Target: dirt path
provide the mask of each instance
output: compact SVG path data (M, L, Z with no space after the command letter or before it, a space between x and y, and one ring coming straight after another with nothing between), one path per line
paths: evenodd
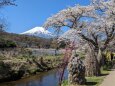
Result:
M115 86L115 69L114 69L110 72L109 76L108 74L107 76L104 80L100 86Z

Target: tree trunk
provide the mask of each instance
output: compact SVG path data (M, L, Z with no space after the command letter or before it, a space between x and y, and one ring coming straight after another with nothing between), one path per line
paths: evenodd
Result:
M105 65L105 59L106 59L104 55L103 56L103 52L100 48L98 51L97 57L100 67Z
M74 86L85 84L86 81L85 76L85 67L82 61L82 59L81 61L79 57L71 57L71 59L68 65L68 82L69 86L72 85L76 85Z
M96 56L96 54L95 50L91 47L89 47L89 49L87 55L85 59L86 72L86 76L99 76L100 74L100 66L98 60Z
M106 64L107 60L106 55L104 53L106 50L106 48L99 48L98 53L98 58L97 56L100 67L105 67L103 66L108 65Z

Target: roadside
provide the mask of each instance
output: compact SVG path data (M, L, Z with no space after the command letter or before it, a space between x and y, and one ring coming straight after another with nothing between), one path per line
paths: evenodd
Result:
M110 72L110 74L106 76L106 77L100 86L115 86L115 69L112 69Z

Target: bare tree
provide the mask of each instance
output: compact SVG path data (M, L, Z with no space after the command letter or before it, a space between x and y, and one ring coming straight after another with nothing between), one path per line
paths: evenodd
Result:
M11 5L17 5L13 2L16 0L0 0L0 7Z
M0 0L0 8L5 7L3 6L15 5L15 6L17 5L13 2L16 0ZM0 18L0 31L4 31L6 28L6 23L4 18Z

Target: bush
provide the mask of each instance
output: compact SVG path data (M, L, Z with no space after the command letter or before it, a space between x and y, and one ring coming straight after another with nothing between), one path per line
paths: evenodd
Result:
M1 38L0 41L0 48L13 48L17 46L15 42L11 40L5 40Z
M113 66L112 61L107 61L105 65L103 67L104 70L108 70L112 68Z
M11 47L12 48L17 46L15 42L11 41L8 40L6 44L6 47Z

